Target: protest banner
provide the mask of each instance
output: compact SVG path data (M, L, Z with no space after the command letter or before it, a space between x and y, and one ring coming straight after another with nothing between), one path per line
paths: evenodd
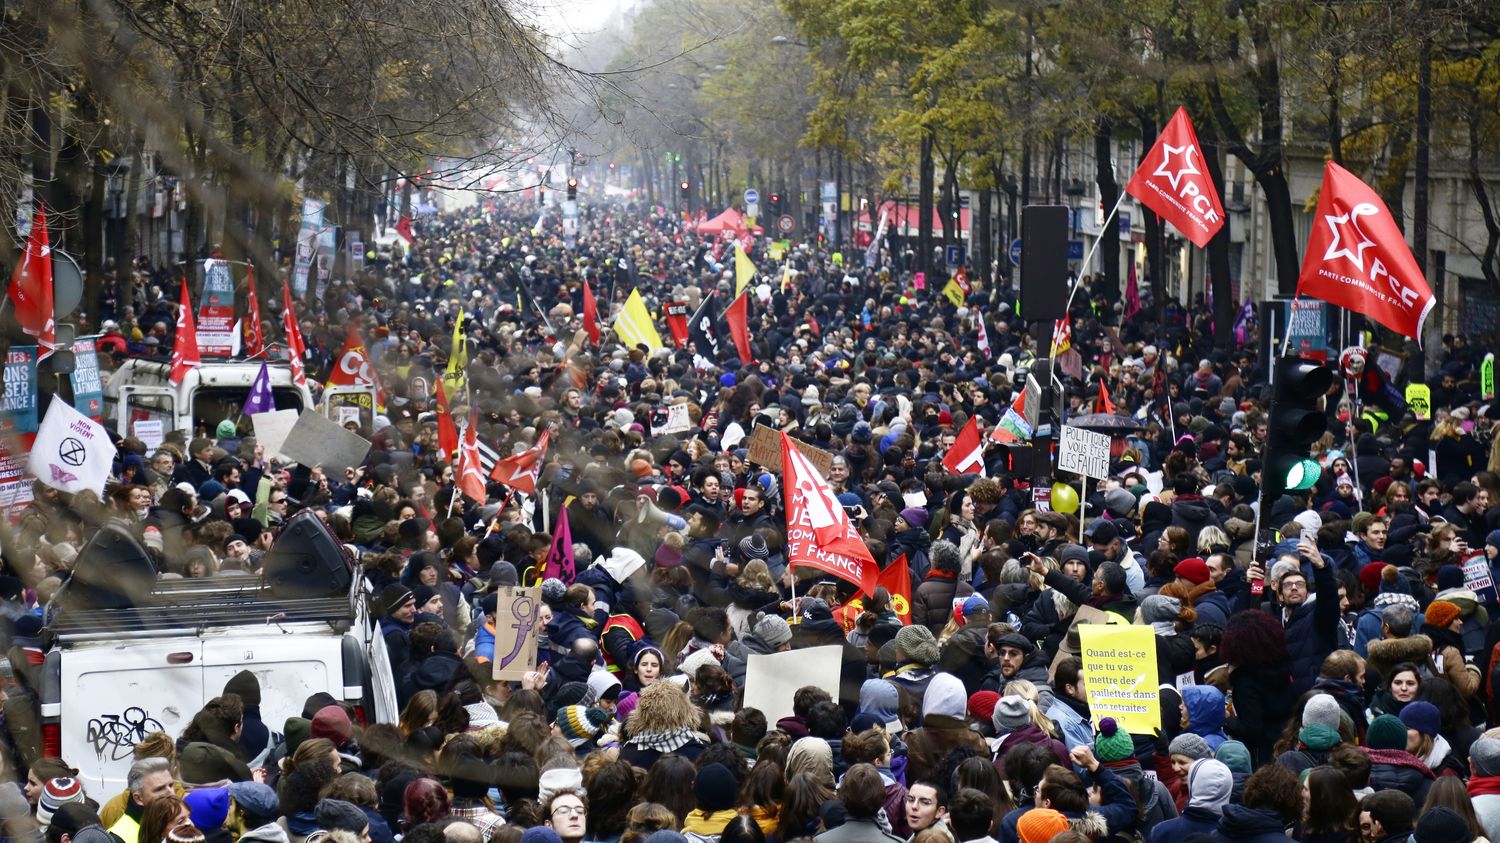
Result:
M311 409L304 409L280 449L284 456L309 467L322 464L325 476L337 478L342 476L344 469L361 466L371 446L368 440L346 429L336 422Z
M753 654L748 657L744 685L743 708L755 708L762 712L770 724L793 714L793 695L800 688L811 685L827 691L834 700L839 700L842 650L839 645L828 645L765 655Z
M264 446L267 454L271 456L284 456L282 448L300 416L298 411L289 409L260 413L255 413L250 415L258 443Z
M234 353L236 346L235 290L231 264L210 258L203 262L203 284L201 290L197 320L197 336L201 353L207 356L229 356Z
M1465 588L1475 593L1481 601L1492 604L1500 598L1493 580L1489 561L1484 551L1479 551L1474 553L1465 560L1462 567L1465 578Z
M780 439L777 430L764 424L756 424L748 440L747 451L747 460L775 472L780 472L782 468L781 463ZM794 440L795 446L803 454L825 479L831 471L833 454L799 440Z
M36 433L39 424L38 407L37 346L12 346L6 352L4 372L4 391L0 403L0 433Z
M76 339L72 346L72 350L75 356L75 367L70 376L72 381L74 406L81 413L96 421L103 422L103 409L104 391L99 366L96 338L88 337Z
M541 602L541 587L502 587L497 592L497 603L494 633L494 657L492 661L492 679L506 681L520 681L527 672L536 670L539 623L538 613Z
M1081 661L1093 721L1096 726L1103 717L1112 717L1127 731L1133 734L1152 735L1160 729L1161 714L1157 670L1155 634L1149 626L1079 625Z
M651 416L652 436L657 436L688 432L692 429L692 424L687 403L678 403L662 408L657 408Z

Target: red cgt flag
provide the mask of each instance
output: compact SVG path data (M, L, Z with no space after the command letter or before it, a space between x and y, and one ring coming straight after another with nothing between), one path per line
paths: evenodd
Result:
M1328 162L1296 292L1362 313L1396 332L1421 342L1421 330L1435 302L1434 295L1387 206L1371 188L1337 163Z
M1224 225L1224 212L1220 199L1203 163L1201 151L1195 131L1185 108L1180 107L1163 131L1128 183L1126 191L1176 228L1198 247L1205 247Z
M866 595L873 595L879 570L867 547L827 483L785 433L781 433L782 479L787 504L786 513L787 534L786 555L789 567L811 567L839 577L857 585Z
M408 247L414 240L414 234L410 217L408 216L403 216L394 227L394 232Z
M180 305L176 323L172 355L170 361L169 381L173 384L180 384L190 369L201 366L201 359L187 282L184 277L181 281Z
M596 345L600 344L601 335L597 315L597 304L590 285L586 279L583 283L583 303L582 312L584 329L591 341Z
M953 445L943 457L942 463L950 472L960 475L976 473L984 475L983 455L985 447L984 439L978 425L977 416L971 416L957 436Z
M15 309L15 318L24 332L37 340L39 348L39 360L45 360L54 353L56 346L52 261L44 207L39 203L37 207L24 254L16 266L8 292Z

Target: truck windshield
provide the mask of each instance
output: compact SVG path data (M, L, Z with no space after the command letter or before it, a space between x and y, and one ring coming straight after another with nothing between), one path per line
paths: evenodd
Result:
M244 387L200 387L194 392L192 413L194 430L212 432L221 420L228 419L238 421L248 392ZM293 387L272 387L273 399L278 410L302 410L301 394Z

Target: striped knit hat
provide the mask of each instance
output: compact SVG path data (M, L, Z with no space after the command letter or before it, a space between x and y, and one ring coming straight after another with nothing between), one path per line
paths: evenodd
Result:
M558 710L555 723L561 735L575 748L580 747L598 736L609 722L610 715L601 709L579 705L569 705Z
M53 816L63 805L73 802L83 802L85 797L82 785L78 779L70 777L61 777L48 780L44 786L38 801L36 821L44 829L49 826Z

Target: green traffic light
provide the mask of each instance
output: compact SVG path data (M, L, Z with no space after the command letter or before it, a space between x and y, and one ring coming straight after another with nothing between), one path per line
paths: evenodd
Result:
M1284 488L1289 491L1298 491L1311 489L1317 484L1323 470L1317 461L1310 459L1302 459L1293 463L1285 476Z

